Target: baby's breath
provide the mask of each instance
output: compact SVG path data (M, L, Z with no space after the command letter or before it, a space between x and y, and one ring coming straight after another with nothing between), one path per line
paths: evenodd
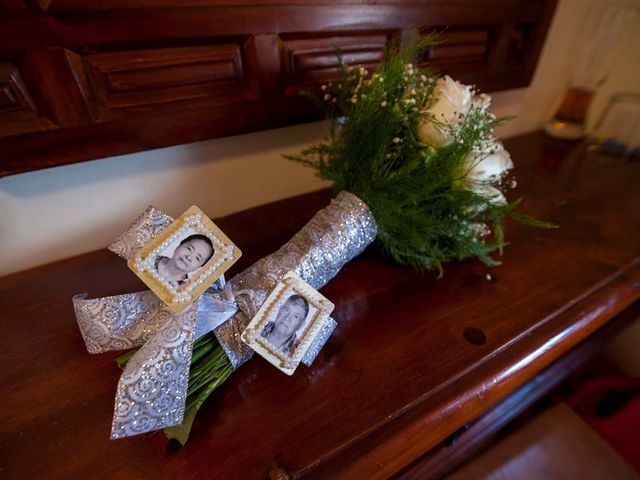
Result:
M446 124L442 117L435 117L425 111L434 104L434 88L437 77L431 72L412 64L411 60L431 46L434 38L418 38L414 45L401 51L388 50L383 63L371 74L363 67L351 68L341 64L341 80L336 86L328 84L324 98L329 104L328 114L333 126L330 140L314 146L291 158L314 167L321 178L333 181L336 190L347 190L361 198L373 212L378 228L378 244L399 263L410 265L418 269L436 268L442 273L442 262L456 258L476 257L490 265L498 263L489 255L504 246L502 222L506 216L535 226L550 226L515 212L518 201L508 205L498 205L489 198L474 192L465 177L469 169L465 167L465 159L470 152L486 151L495 139L492 134L493 128L503 120L497 119L484 108L474 107L464 114L460 113L456 127ZM416 140L417 127L426 119L452 135L453 140L449 145L437 150Z

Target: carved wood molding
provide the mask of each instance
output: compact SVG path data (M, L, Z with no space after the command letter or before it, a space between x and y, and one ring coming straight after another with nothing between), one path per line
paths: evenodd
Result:
M0 3L0 65L0 110L7 113L0 116L0 176L130 152L294 124L319 118L319 112L298 92L317 89L321 83L337 79L336 47L343 51L346 62L373 68L390 42L404 42L412 28L421 26L423 32L439 31L443 42L425 55L421 62L487 91L527 86L532 76L557 0L386 1L382 2L329 0L307 5L287 0L228 1L223 4L209 0L109 0L98 2L75 0L5 0Z

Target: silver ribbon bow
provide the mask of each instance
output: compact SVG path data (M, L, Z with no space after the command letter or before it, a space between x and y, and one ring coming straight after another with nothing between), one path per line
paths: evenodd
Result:
M122 438L179 424L183 421L193 342L201 336L213 330L235 369L251 358L253 350L241 341L241 334L271 292L288 271L292 271L318 290L338 273L342 266L359 254L375 239L377 228L373 217L367 206L353 194L342 192L327 207L321 210L288 242L276 252L260 260L225 285L223 276L196 302L179 314L174 314L152 292L147 291L89 300L84 293L73 298L78 323L89 353L96 353L142 346L128 362L118 383L112 427L111 438ZM150 207L108 248L126 259L154 238L173 221L171 217ZM334 319L329 319L305 354L303 363L310 365L336 326Z

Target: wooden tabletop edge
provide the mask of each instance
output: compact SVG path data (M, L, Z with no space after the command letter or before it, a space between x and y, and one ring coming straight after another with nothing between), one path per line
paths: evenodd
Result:
M323 478L326 467L343 479L384 479L413 462L458 429L486 411L515 391L561 356L611 319L640 300L640 257L637 257L570 303L552 313L473 367L458 374L384 421L373 426L348 442L338 447L297 473L300 477ZM464 384L469 372L480 369L486 371L474 385ZM425 431L446 423L448 427L425 440ZM499 361L502 355L518 355L516 351L522 352L518 359L509 362ZM455 391L457 395L443 400L437 397L444 391ZM373 459L387 458L390 462L383 465ZM544 335L535 337L531 333L545 330ZM506 371L495 368L510 364ZM445 415L450 416L447 423L442 420ZM357 448L366 442L367 448ZM434 405L428 405L430 400L435 400Z

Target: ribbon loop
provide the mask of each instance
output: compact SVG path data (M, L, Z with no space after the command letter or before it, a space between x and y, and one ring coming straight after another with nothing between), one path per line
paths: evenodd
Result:
M79 328L84 339L87 349L91 353L100 353L108 351L130 349L144 344L170 317L172 313L158 297L150 291L132 293L95 299L87 299L87 294L80 294L73 297L74 308Z
M127 260L137 252L141 248L147 244L174 221L174 218L149 205L145 211L141 213L125 232L124 232L107 248L122 258Z

